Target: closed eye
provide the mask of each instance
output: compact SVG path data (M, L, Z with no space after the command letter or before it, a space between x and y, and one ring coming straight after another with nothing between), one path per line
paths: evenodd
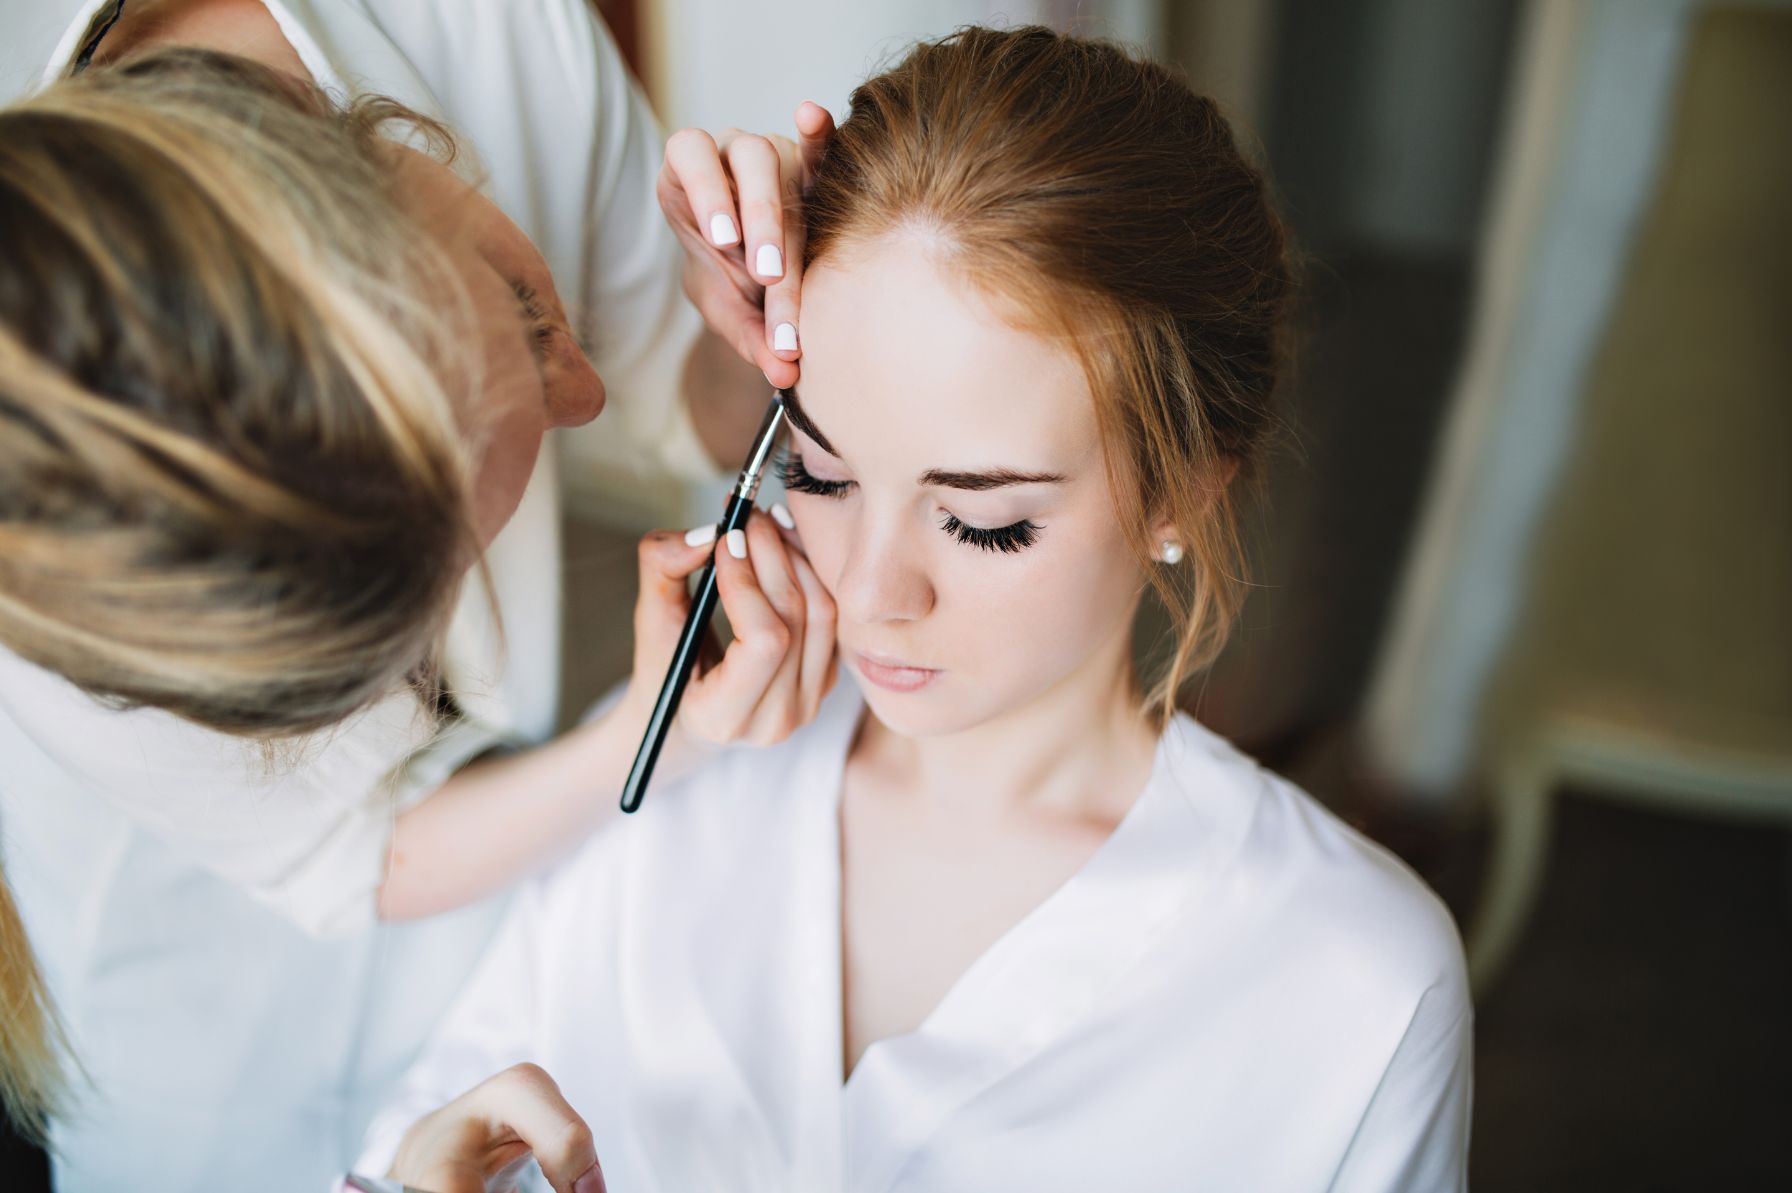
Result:
M843 497L855 482L824 480L811 475L804 465L800 456L787 452L782 457L780 466L781 476L786 490L825 497Z
M942 528L961 542L984 550L1015 553L1033 546L1042 527L1028 520L997 528L982 528L969 525L948 512L943 515Z
M538 361L546 357L546 346L553 338L557 332L536 290L525 282L518 281L513 283L513 288L529 327L531 335L532 349Z

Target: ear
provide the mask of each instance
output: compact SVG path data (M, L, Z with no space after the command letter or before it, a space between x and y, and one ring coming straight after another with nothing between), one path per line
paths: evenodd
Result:
M1166 517L1154 522L1151 527L1151 539L1154 544L1161 545L1168 542L1174 542L1186 545L1186 539L1173 521ZM1230 485L1237 475L1240 465L1239 458L1232 456L1224 456L1216 463L1215 470L1220 482L1220 487L1222 491Z

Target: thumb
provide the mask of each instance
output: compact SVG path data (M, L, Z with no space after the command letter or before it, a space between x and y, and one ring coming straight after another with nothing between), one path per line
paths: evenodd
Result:
M690 607L687 580L707 562L714 548L714 524L688 532L654 531L643 537L638 548L639 590L634 618L638 657L665 658L673 649Z

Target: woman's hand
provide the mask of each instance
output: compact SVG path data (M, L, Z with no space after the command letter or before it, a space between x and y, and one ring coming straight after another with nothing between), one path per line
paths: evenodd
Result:
M554 1081L538 1065L522 1064L501 1072L416 1123L405 1133L388 1176L406 1185L439 1193L502 1193L513 1190L531 1155L537 1160L556 1193L604 1193L605 1185L590 1129L564 1099Z
M813 718L835 679L835 605L791 534L783 533L771 517L756 510L744 530L730 535L731 542L713 543L713 526L685 534L663 530L646 535L639 547L641 590L636 609L634 667L627 700L642 724L662 685L690 605L686 582L715 548L719 600L735 636L722 656L694 674L684 692L673 732L688 744L776 743Z
M799 203L834 128L832 116L816 103L804 102L794 114L800 141L728 130L716 137L701 129L684 129L669 138L657 186L661 207L685 250L684 288L712 330L747 361L759 367L771 385L782 388L796 383L801 340L797 332L804 237Z
M639 545L641 592L636 608L633 675L620 706L540 747L471 765L397 817L378 908L383 919L410 919L446 911L503 888L616 814L616 802L657 698L689 608L686 581L709 558L713 540L669 531L650 534ZM664 780L674 777L708 746L739 741L767 744L781 740L813 718L835 679L835 606L794 539L757 510L736 543L744 558L722 543L717 553L719 599L736 636L724 654L691 678L665 745L657 771Z

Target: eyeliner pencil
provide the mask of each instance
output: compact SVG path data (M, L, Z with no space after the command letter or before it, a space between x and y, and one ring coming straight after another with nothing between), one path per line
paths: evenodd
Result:
M701 573L683 629L639 749L622 792L620 806L624 813L633 813L639 807L718 602L714 557L729 532L744 527L753 509L762 476L786 417L785 390L774 393L772 403L758 432L750 454L731 493L709 559Z

